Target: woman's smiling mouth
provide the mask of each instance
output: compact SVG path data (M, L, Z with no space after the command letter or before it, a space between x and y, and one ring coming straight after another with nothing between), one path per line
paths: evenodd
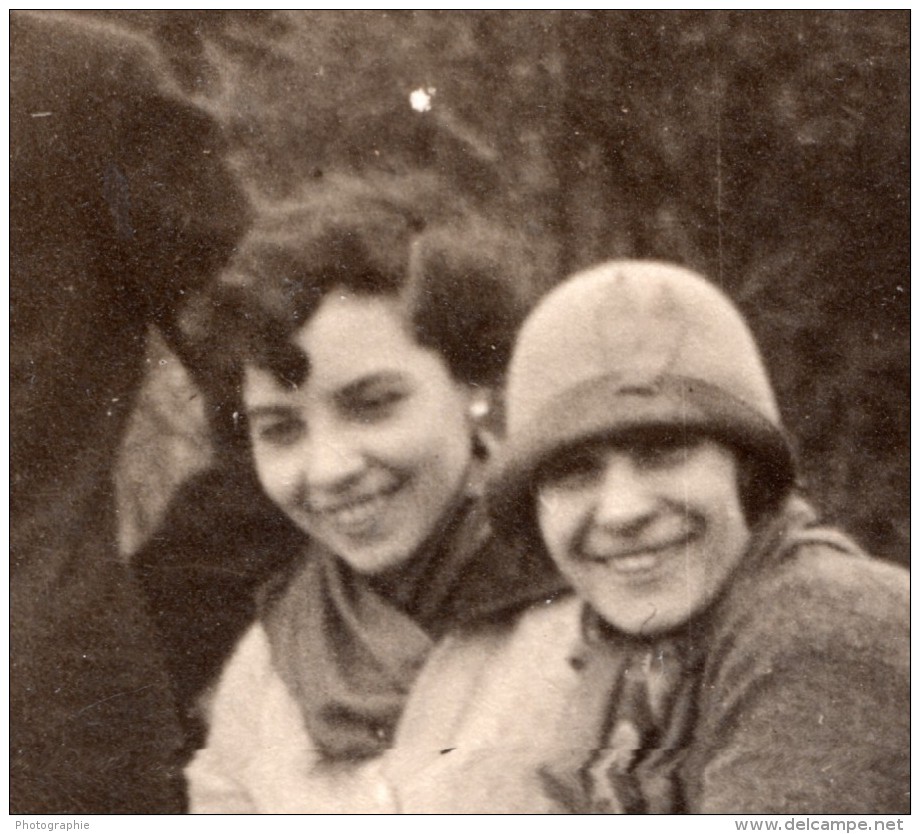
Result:
M697 536L690 532L675 538L671 538L665 541L626 547L620 549L612 548L603 552L583 550L578 554L578 561L598 566L602 566L618 574L632 578L643 578L655 573L670 560L682 553L685 549Z
M340 501L308 506L307 511L316 521L331 528L341 534L353 536L374 532L380 518L387 514L389 505L396 494L400 492L405 485L407 479L400 479L388 487Z

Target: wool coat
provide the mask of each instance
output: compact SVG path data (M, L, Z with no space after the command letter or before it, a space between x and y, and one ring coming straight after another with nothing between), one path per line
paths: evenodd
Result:
M620 634L589 612L576 660L584 682L559 727L560 738L582 750L566 762L556 761L546 769L547 785L563 809L573 812L806 814L909 813L909 595L905 570L867 557L844 534L816 524L811 509L793 497L779 515L757 528L749 550L713 605L674 632L649 639Z
M209 743L187 770L193 812L457 813L606 812L717 813L901 813L909 811L909 682L906 573L862 555L846 538L793 513L783 515L759 534L755 547L715 606L677 633L644 642L605 631L575 596L560 597L503 621L486 621L450 632L435 648L415 683L390 748L373 758L347 763L326 761L306 732L299 707L275 669L266 635L260 624L250 630L225 671L214 701ZM627 695L629 682L641 681L649 697L639 705Z
M541 793L539 769L554 738L549 731L576 689L579 677L566 659L578 632L580 604L570 595L528 609L511 623L483 624L451 633L435 648L415 684L390 748L380 755L352 762L325 758L307 732L300 707L273 665L269 641L261 624L254 625L241 642L225 670L212 702L209 741L186 769L192 813L360 813L521 812L550 811L553 803Z
M298 563L264 587L258 621L241 641L217 685L206 743L188 769L191 810L329 811L384 811L403 807L399 791L381 769L404 744L400 727L423 669L442 644L452 658L454 641L442 635L465 634L473 623L494 623L499 647L516 633L518 617L529 624L531 610L549 608L569 593L546 555L513 550L497 543L485 521L480 500L464 495L444 518L437 531L403 568L395 584L403 594L398 603L378 578L357 573L318 542L309 542ZM530 628L530 647L522 656L537 657L542 642ZM426 751L444 748L426 734L416 735ZM463 654L481 667L485 662L477 640L472 653ZM422 696L418 714L428 715L428 697ZM523 684L508 691L527 692Z
M151 324L174 330L179 302L218 270L248 222L247 202L222 161L224 144L214 121L177 95L152 45L87 15L11 12L10 131L10 806L13 813L176 813L183 808L179 759L182 738L169 685L140 594L118 549L113 470L136 393L144 377L145 340Z

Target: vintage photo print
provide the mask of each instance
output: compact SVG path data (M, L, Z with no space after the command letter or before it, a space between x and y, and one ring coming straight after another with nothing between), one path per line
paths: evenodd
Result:
M10 812L17 815L368 814L780 815L787 821L909 814L910 11L100 10L10 12Z

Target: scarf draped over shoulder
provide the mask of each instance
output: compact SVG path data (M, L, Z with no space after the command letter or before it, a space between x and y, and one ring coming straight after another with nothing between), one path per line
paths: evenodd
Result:
M262 619L279 673L301 708L309 736L329 759L355 760L377 755L388 747L415 679L437 638L450 628L480 619L507 616L532 603L552 598L565 591L565 586L545 554L529 555L494 540L479 501L469 497L451 512L437 533L389 584L396 592L388 593L387 584L359 574L318 542L311 542L291 573L277 579L263 596Z
M583 679L557 730L559 759L543 767L541 775L547 795L570 813L679 813L685 810L679 772L697 720L700 672L710 648L708 623L719 614L719 601L675 632L652 638L638 638L617 631L587 606L583 613L583 641L570 660ZM849 538L835 530L819 525L813 509L801 499L793 496L779 514L755 531L734 583L755 581L754 576L790 557L803 545L821 545L849 555L864 555Z

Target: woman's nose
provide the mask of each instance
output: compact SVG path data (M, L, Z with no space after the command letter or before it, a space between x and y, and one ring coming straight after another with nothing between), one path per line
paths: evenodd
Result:
M348 432L326 428L312 431L310 441L306 446L302 463L302 470L307 487L312 491L321 490L334 490L348 485L362 473L364 466L364 457L359 446Z
M654 513L654 498L648 479L627 454L612 453L607 460L597 485L594 507L595 522L606 529L621 534L631 532L645 524Z

